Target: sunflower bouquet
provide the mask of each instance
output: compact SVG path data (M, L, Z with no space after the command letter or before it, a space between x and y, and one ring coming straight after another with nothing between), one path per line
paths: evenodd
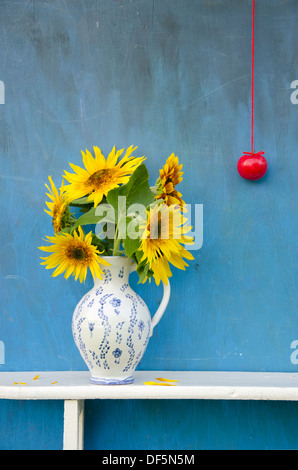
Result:
M90 151L82 152L83 167L69 163L72 172L64 171L60 188L56 187L50 175L48 178L46 207L45 212L51 216L54 234L45 238L51 245L38 247L43 251L50 253L47 257L42 257L42 264L48 269L54 269L52 277L64 273L65 279L72 275L81 282L85 281L89 269L94 277L102 278L103 267L109 265L108 256L125 256L132 259L136 264L136 270L142 283L153 277L158 286L161 281L168 284L168 278L172 276L170 265L184 270L187 265L185 259L190 260L194 257L182 246L193 242L192 236L187 235L191 229L185 216L186 205L176 187L182 180L182 165L175 154L170 155L159 173L155 186L151 187L149 183L149 175L145 163L145 157L137 157L133 155L137 147L130 146L124 153L124 149L118 150L114 147L106 159L98 147L94 147L94 156Z

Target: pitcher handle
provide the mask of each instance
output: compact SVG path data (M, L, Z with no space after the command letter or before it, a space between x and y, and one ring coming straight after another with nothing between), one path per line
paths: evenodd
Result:
M150 337L152 336L154 327L157 325L164 313L166 309L169 302L171 291L170 282L168 278L168 284L166 284L162 282L163 286L163 297L160 305L153 317L152 316L151 322ZM136 271L136 266L133 262L130 269L130 273Z
M151 323L150 337L152 336L154 327L157 325L164 313L167 307L170 298L171 290L170 283L168 279L168 284L163 283L163 297L160 305L156 312L152 318Z

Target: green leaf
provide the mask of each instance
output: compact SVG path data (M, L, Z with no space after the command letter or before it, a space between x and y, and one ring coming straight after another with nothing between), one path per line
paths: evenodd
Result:
M127 256L131 258L138 249L140 245L140 239L132 239L128 237L127 236L124 240L123 238L123 246L125 250Z
M110 255L111 249L112 249L112 245L109 240L104 240L97 237L97 235L93 234L92 235L92 245L94 245L99 249L100 253L102 256L106 255Z
M108 204L105 204L100 206L96 207L98 208L93 207L87 212L82 215L77 219L75 223L75 227L77 227L81 225L93 225L99 223L99 222L104 223L115 223L114 216L113 218L114 213L113 211Z
M59 234L64 233L72 234L73 230L74 232L75 227L73 226L66 226L66 227L62 229L59 233Z
M144 254L142 250L139 250L135 252L136 260L137 260L137 264L139 264L140 263L142 258Z
M95 209L93 206L89 211L85 213L78 218L75 223L75 227L81 226L84 225L92 225L98 223L98 216L95 215Z
M116 221L118 225L118 237L123 240L123 246L126 252L127 256L131 257L133 253L137 250L140 244L139 239L130 239L129 234L128 226L133 220L133 226L136 227L138 222L138 216L135 215L139 212L144 212L149 205L154 202L154 195L149 186L149 175L145 164L141 164L134 172L127 183L110 191L107 196L107 202L114 208ZM135 228L133 228L133 232L135 233Z
M88 200L88 196L84 196L84 197L74 200L73 201L69 203L69 205L74 206L79 206L87 204L92 204L93 206L93 201Z
M142 283L144 282L146 278L148 278L152 277L153 273L153 271L149 268L149 264L144 261L138 265L136 270L139 276L139 279L138 283Z
M108 192L107 198L107 202L113 206L116 212L118 211L118 196L126 196L126 209L133 204L140 204L147 208L154 200L154 195L150 188L149 183L149 175L145 164L142 164L135 170L130 179L126 184L112 190Z

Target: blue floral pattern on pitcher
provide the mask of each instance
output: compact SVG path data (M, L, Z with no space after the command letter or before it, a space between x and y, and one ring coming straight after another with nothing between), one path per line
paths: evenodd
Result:
M130 383L134 380L132 376L146 349L150 337L151 321L150 313L144 301L130 287L128 278L131 268L131 260L121 257L110 257L111 265L103 270L104 275L102 280L96 278L94 286L82 299L78 304L74 312L72 325L73 337L82 357L90 371L91 375L90 381L99 384L115 384Z

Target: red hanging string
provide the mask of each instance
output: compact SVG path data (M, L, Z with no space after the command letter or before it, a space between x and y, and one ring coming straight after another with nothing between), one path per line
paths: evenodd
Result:
M239 159L237 167L239 173L242 177L247 179L254 180L259 179L263 177L267 170L267 163L265 157L263 157L264 151L254 152L254 63L255 41L255 0L252 0L252 60L251 91L251 152L243 152L243 156Z
M255 153L254 152L254 147L253 142L254 134L253 136L254 130L254 45L255 25L255 0L253 0L252 22L252 69L251 90L251 154Z
M251 67L252 71L251 76L251 152L243 152L244 155L249 156L261 156L265 153L263 152L259 152L255 153L254 150L254 63L255 41L255 0L252 0L252 58Z

